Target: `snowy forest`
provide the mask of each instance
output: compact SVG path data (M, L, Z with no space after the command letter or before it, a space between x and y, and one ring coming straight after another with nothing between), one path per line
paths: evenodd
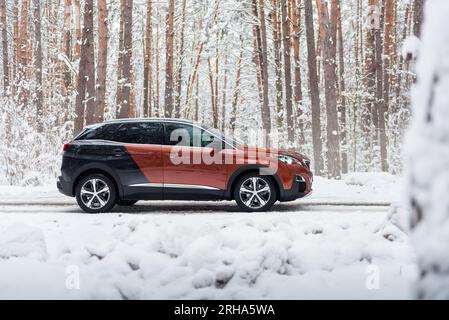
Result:
M249 130L263 130L269 138L278 135L279 147L297 149L311 157L316 175L338 178L348 172L383 171L395 174L402 172L403 138L410 116L410 89L415 80L413 69L423 15L423 0L220 0L97 0L0 0L0 158L0 182L15 185L34 185L56 177L63 143L73 138L84 126L114 118L153 117L179 117L208 124L250 143L248 134Z

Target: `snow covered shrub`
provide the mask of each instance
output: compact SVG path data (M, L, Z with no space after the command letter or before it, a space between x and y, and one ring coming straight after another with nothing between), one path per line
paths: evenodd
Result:
M57 125L58 119L50 114L44 119L39 119L42 123L43 128L41 132L38 131L35 116L35 112L32 106L18 107L11 99L3 98L0 103L0 183L6 183L12 185L38 185L50 181L56 177L59 170L61 157L62 143L68 140L71 131L68 122L61 125Z
M420 270L420 275L415 292L416 297L422 299L449 299L449 148L449 30L447 26L447 20L449 16L449 1L433 0L428 0L426 4L422 43L417 63L417 75L418 79L412 95L413 115L412 127L407 137L408 163L407 174L409 185L408 195L411 208L411 221L413 228L413 238L418 258L418 266Z
M380 232L384 238L390 241L403 241L404 235L409 233L409 227L407 219L408 215L408 211L402 204L398 203L394 203L390 206L389 211L387 216L380 227L378 232Z

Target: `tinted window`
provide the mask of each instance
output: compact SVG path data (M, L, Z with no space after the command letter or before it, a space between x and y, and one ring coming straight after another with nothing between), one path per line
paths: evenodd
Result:
M113 135L120 125L121 124L117 124L113 123L115 124L107 124L91 129L87 129L77 137L76 141L77 140L113 140Z
M112 141L127 143L136 144L162 144L162 137L161 130L162 126L160 124L148 122L128 123L121 124L115 132L113 136Z
M165 129L165 145L176 145L189 146L193 146L193 126L189 125L172 123L168 123L164 125Z
M172 123L168 123L164 125L165 127L165 144L168 145L191 146L195 146L220 148L222 143L220 139L218 139L204 130L191 125L185 124Z

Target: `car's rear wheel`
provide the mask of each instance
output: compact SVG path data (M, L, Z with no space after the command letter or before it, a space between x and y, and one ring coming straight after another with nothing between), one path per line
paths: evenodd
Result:
M139 201L137 200L118 200L117 203L117 205L122 206L131 206L137 203Z
M248 212L255 212L266 211L272 208L277 199L277 190L273 181L269 176L263 176L253 172L242 177L237 183L234 192L234 198L241 209Z
M108 212L113 208L116 202L116 193L115 186L109 178L101 174L92 174L85 177L77 184L76 191L76 197L78 204L85 212L92 213Z

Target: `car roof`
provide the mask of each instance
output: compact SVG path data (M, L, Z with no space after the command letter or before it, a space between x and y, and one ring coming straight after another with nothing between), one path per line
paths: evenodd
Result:
M190 120L175 118L125 118L123 119L114 119L105 121L102 123L116 123L137 122L146 121L155 122L174 122L190 124L193 124L202 125L200 124Z

